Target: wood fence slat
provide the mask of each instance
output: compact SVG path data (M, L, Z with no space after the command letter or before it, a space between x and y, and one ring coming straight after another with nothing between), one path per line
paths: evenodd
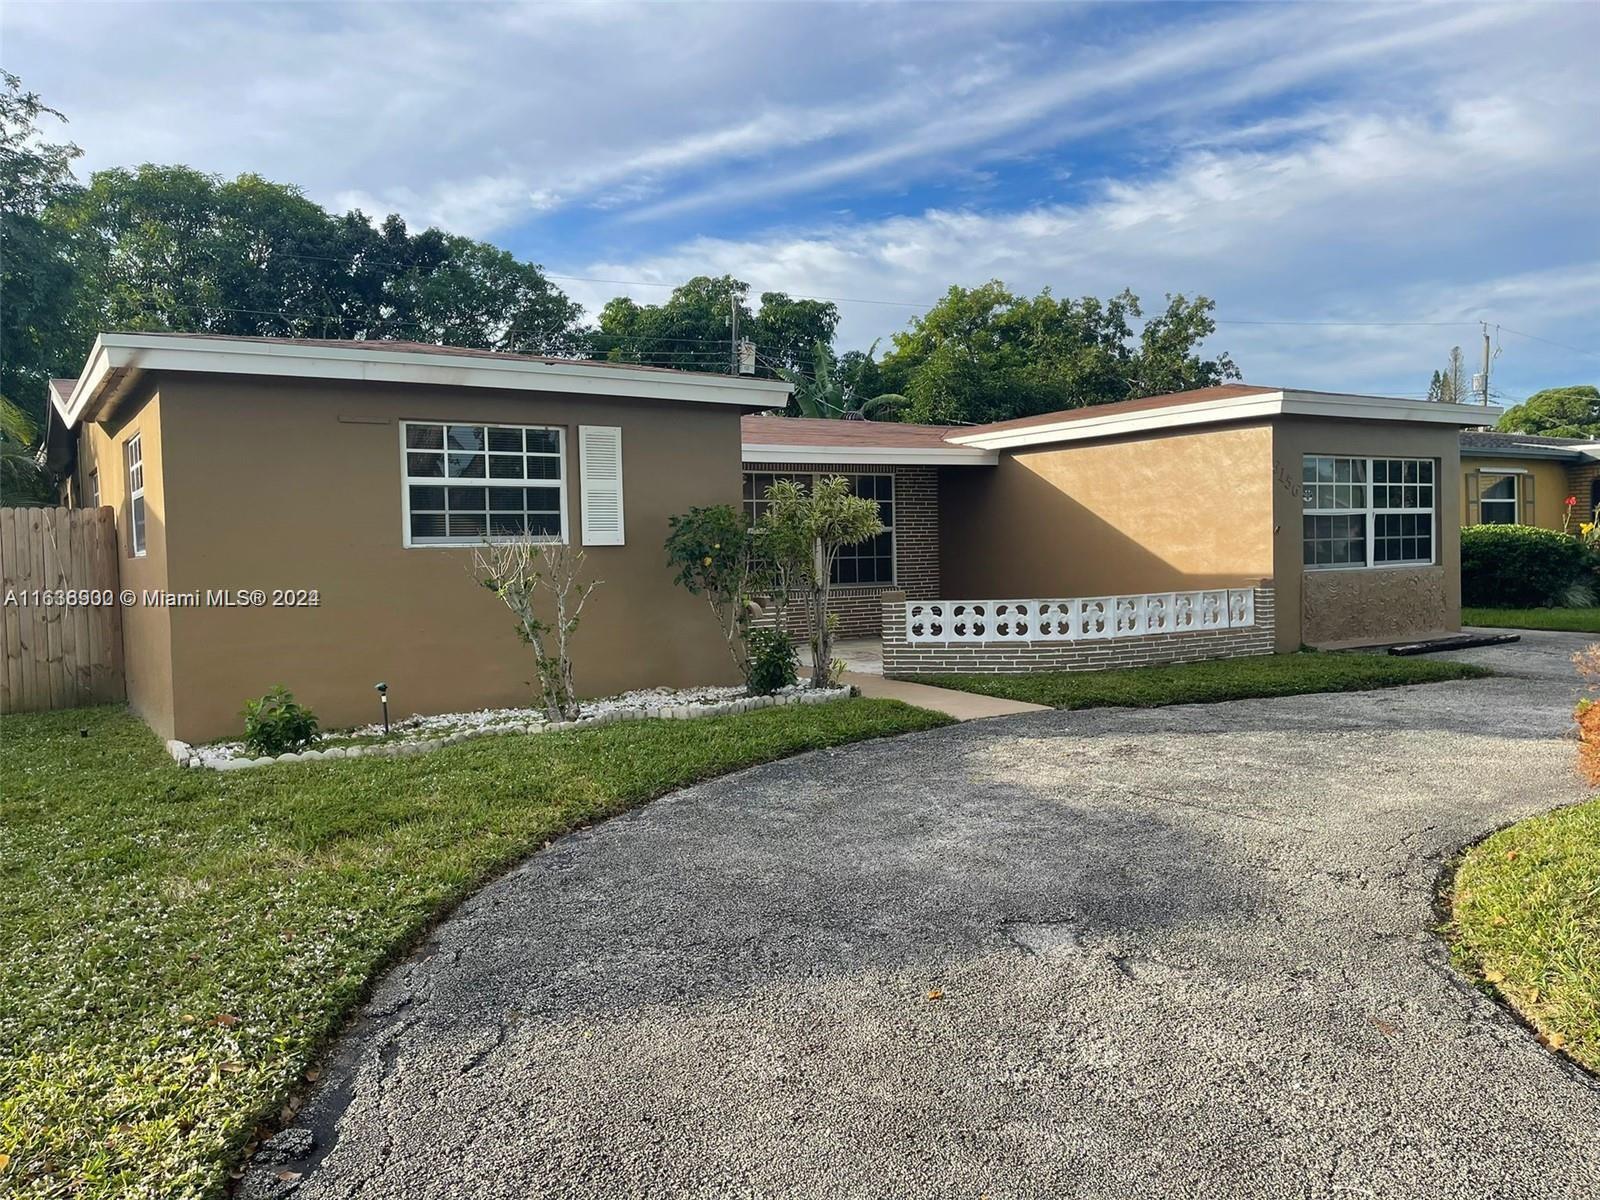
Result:
M30 594L26 603L18 609L20 654L23 677L24 708L38 709L41 692L39 687L40 671L39 667L43 654L39 636L41 631L36 620L38 610L31 594L39 587L33 513L23 510L17 514L16 524L18 559L16 567L18 591ZM48 696L47 683L43 695Z
M15 599L13 595L7 603L0 604L0 711L16 711L21 698L20 677L20 656ZM0 508L0 600L7 600L3 587L5 581L11 579L11 571L16 559L16 542L14 528L14 515L11 509Z
M51 709L69 706L70 700L66 693L66 684L61 636L61 609L52 603L40 607L41 620L44 627L46 651L46 667ZM41 509L39 513L39 550L41 566L41 587L52 591L59 588L61 575L58 560L55 509Z
M85 702L79 683L77 632L80 608L74 604L56 608L61 650L61 668L65 704L74 708ZM59 507L53 511L53 547L56 557L57 581L51 585L65 592L76 590L76 580L80 578L75 569L75 511Z
M115 596L119 585L120 560L116 551L115 515L113 509L0 509L0 594L9 594L12 601L0 610L0 712L17 712L117 701L125 698L119 605L37 603L43 593L99 593Z
M92 665L95 658L91 635L94 617L94 605L85 603L71 609L76 650L74 662L74 689L78 706L95 703ZM96 591L95 578L91 568L90 545L97 531L92 519L93 510L72 510L71 572L76 590Z

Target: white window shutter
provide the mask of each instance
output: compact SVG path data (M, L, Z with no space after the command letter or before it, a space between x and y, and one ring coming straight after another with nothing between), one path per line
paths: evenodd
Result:
M624 545L624 528L622 434L620 427L579 425L579 444L582 544L587 545Z

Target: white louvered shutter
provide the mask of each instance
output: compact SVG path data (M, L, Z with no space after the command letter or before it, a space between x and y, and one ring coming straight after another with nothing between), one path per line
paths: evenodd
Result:
M624 523L622 445L621 427L579 425L579 443L582 543L587 546L624 544Z

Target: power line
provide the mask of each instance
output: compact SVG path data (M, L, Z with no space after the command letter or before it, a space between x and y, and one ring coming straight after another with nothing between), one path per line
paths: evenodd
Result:
M1562 342L1499 325L1496 329L1521 337L1559 347L1583 355L1592 357L1599 356L1596 351L1583 349Z

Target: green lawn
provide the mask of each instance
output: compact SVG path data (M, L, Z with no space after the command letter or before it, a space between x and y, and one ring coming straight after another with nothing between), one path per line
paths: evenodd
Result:
M1461 625L1581 632L1600 634L1600 607L1579 608L1542 608L1520 609L1486 608L1462 608Z
M1020 675L952 674L913 677L917 682L1066 709L1113 706L1147 707L1324 692L1350 691L1480 677L1490 672L1462 663L1383 655L1305 652L1108 671L1048 672Z
M1453 880L1450 933L1456 961L1464 970L1493 987L1538 1030L1545 1044L1564 1051L1591 1070L1600 1072L1600 798L1524 821L1486 839L1466 853Z
M861 699L691 721L628 722L580 732L483 739L410 759L369 758L218 773L178 768L147 729L119 708L8 717L0 723L0 1171L0 1195L180 1198L221 1194L230 1163L282 1105L377 973L453 903L560 833L699 780L796 752L945 724L943 716L892 702Z

